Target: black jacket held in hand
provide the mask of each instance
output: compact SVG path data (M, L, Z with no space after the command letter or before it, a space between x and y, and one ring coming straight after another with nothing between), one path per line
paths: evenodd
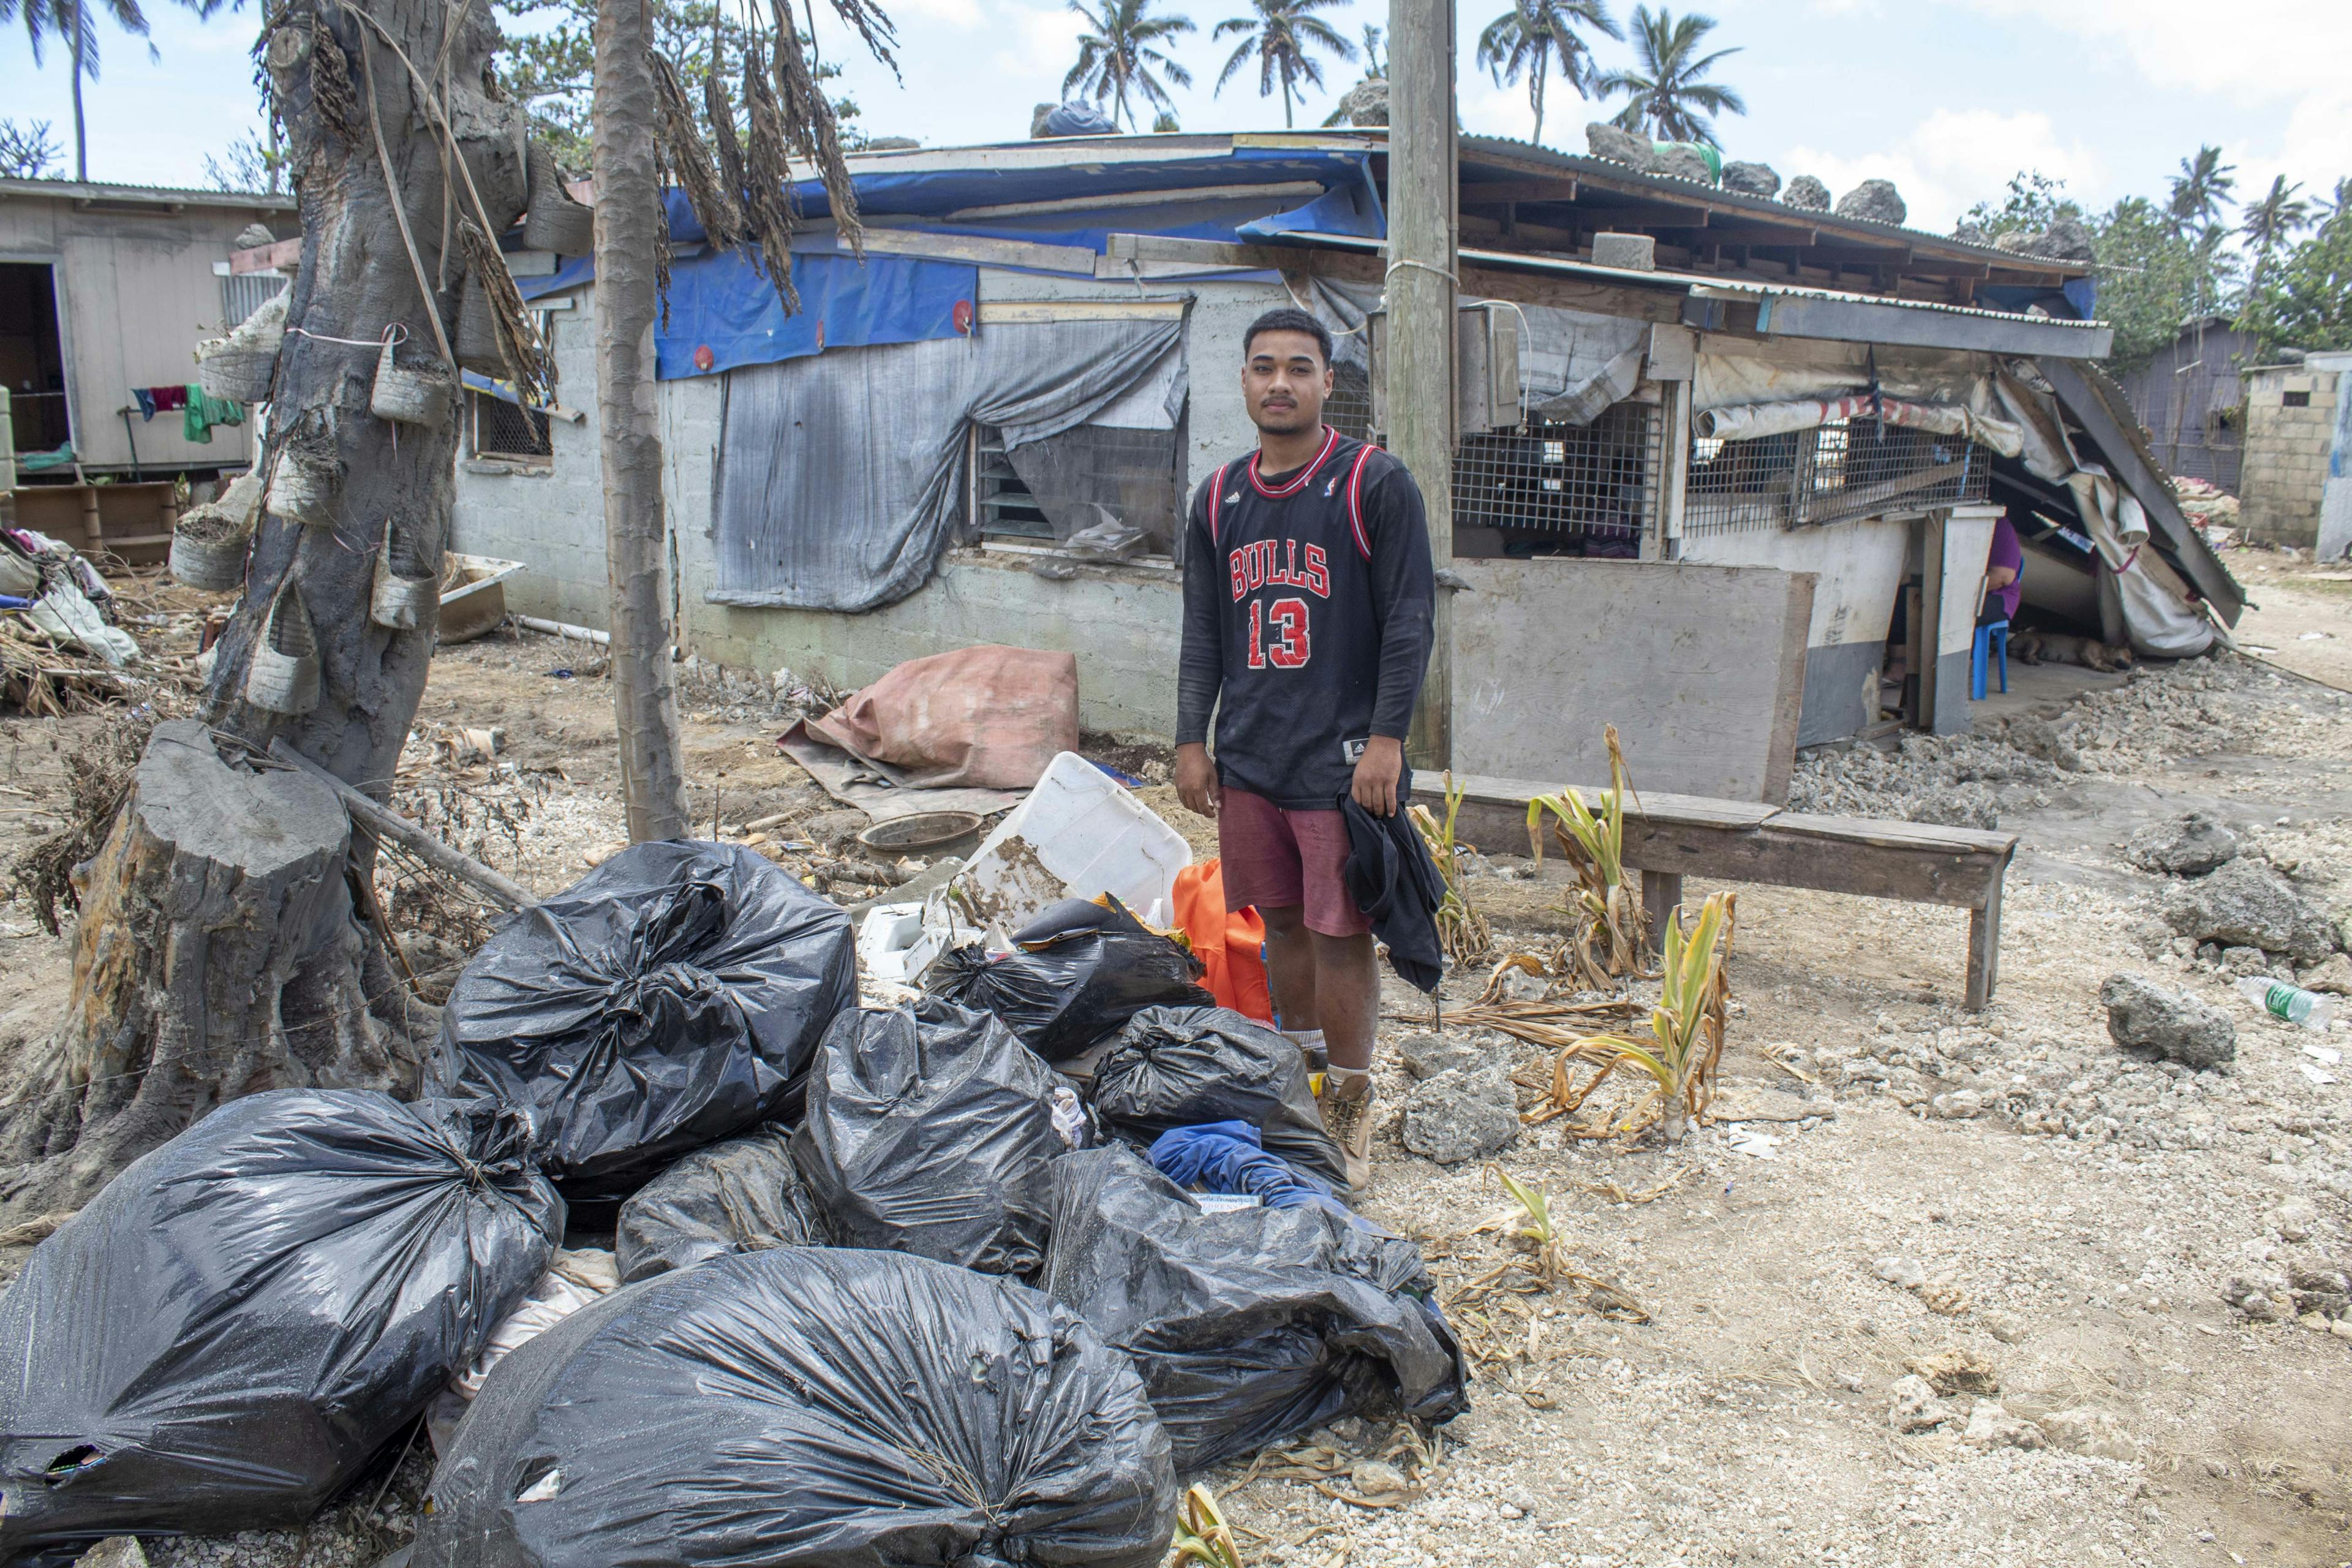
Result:
M1405 737L1433 645L1434 580L1423 500L1411 474L1390 453L1327 430L1323 447L1305 467L1286 476L1262 477L1256 454L1220 468L1195 494L1187 523L1177 742L1204 742L1216 709L1216 761L1223 784L1264 796L1285 809L1318 810L1352 781L1354 764L1367 737Z
M1411 789L1411 770L1404 770L1398 784L1399 809L1386 819L1374 817L1344 791L1337 797L1350 842L1350 855L1343 872L1345 883L1359 910L1370 919L1374 934L1389 950L1391 964L1398 975L1424 994L1434 994L1442 975L1443 953L1434 919L1446 893L1444 879L1406 809Z

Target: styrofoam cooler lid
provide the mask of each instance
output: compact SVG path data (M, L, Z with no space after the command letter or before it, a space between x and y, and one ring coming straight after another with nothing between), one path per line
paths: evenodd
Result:
M1188 843L1113 778L1076 752L1057 753L1026 799L1006 815L950 885L967 916L1004 932L1017 929L1055 903L1072 897L1092 900L1109 892L1147 923L1165 926L1172 916L1174 879L1192 859Z

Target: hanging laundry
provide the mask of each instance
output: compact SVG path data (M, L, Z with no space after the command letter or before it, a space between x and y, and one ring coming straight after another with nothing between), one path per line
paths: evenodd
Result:
M143 422L152 422L156 411L153 390L147 388L137 388L132 391L134 401L141 414Z
M204 392L200 384L189 384L182 389L184 398L184 433L186 439L194 443L210 444L213 426L236 426L244 423L245 406L234 401L214 397Z

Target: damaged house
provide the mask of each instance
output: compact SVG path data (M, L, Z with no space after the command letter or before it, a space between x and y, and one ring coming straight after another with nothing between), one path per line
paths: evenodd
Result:
M2241 612L2240 590L2183 516L2122 392L2096 366L2110 344L2084 265L2013 253L1503 140L1461 141L1457 447L1452 479L1454 765L1465 773L1540 778L1599 777L1591 737L1614 721L1653 787L1754 801L1781 797L1795 749L1907 724L1944 731L1966 727L1972 625L1994 521L2005 509L2026 541L2029 613L2156 657L2200 653ZM1276 134L1114 136L854 156L866 240L862 262L835 238L818 187L803 190L790 317L742 254L710 251L673 193L674 277L656 344L680 646L715 662L863 685L903 659L982 642L1077 654L1087 726L1165 735L1174 714L1180 519L1192 486L1255 442L1237 386L1242 331L1266 308L1304 303L1339 334L1335 426L1381 435L1385 133L1359 130ZM607 595L593 403L593 269L587 258L516 258L558 365L552 408L527 410L488 382L469 392L453 549L527 563L506 593L524 613L601 626Z

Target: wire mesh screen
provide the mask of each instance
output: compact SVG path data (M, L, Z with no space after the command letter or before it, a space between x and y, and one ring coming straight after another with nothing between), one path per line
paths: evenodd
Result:
M1654 514L1661 454L1659 411L1649 404L1622 401L1584 426L1531 419L1516 430L1467 436L1456 447L1453 485L1454 525L1488 527L1537 538L1517 542L1586 554L1635 554L1643 530Z
M1685 492L1684 534L1692 536L1820 525L1986 499L1991 455L1962 438L1855 418L1809 429L1741 440L1694 438Z
M1343 364L1335 367L1333 390L1324 405L1323 423L1349 437L1362 441L1372 440L1372 405L1370 380L1363 371L1352 365Z
M478 456L545 459L552 457L552 446L546 416L530 413L518 405L491 395L477 393L468 394L475 409L475 451Z

